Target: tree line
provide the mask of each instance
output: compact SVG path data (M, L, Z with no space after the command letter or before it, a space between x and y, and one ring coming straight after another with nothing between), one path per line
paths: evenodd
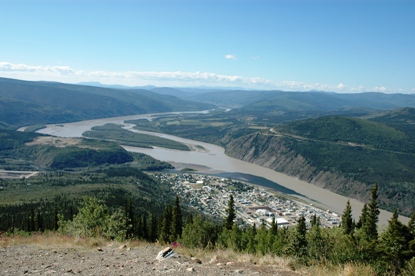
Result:
M265 223L245 227L241 227L235 223L236 214L233 196L230 197L223 222L218 224L199 214L194 215L190 213L184 215L178 196L172 205L166 205L162 214L138 212L133 200L126 198L123 208L111 209L102 201L94 197L85 197L80 208L71 214L58 213L54 208L47 221L33 208L28 209L28 218L22 229L28 232L53 230L59 233L89 237L102 236L109 239L124 240L136 239L165 244L178 243L189 248L214 249L231 249L235 251L260 255L269 254L294 258L293 266L321 264L342 265L350 263L358 263L369 265L380 275L398 275L404 271L415 268L415 213L411 218L407 226L399 221L397 211L395 211L385 230L380 233L377 225L379 213L378 200L378 187L376 184L371 191L371 201L363 207L362 214L356 222L352 217L352 208L348 201L342 216L341 227L329 228L322 227L318 218L315 214L309 222L301 216L294 227L279 227L274 219L268 229ZM11 234L19 230L14 226L6 230Z

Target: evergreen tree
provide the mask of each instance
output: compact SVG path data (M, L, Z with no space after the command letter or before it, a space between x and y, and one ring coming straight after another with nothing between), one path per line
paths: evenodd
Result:
M35 213L34 208L32 203L30 211L30 225L28 230L29 232L37 230L35 228Z
M183 230L181 242L185 245L190 248L196 248L194 247L203 248L207 247L212 249L215 244L218 236L218 231L213 223L207 221L199 215L194 215L192 222L189 221L185 226ZM224 231L228 231L225 227Z
M41 231L45 230L42 228L44 227L43 224L43 218L41 213L40 210L38 210L36 216L37 225L36 229L37 231Z
M171 233L170 240L173 241L174 241L181 237L183 226L182 215L180 205L179 198L180 197L176 196L175 203L172 212L172 216Z
M56 231L58 230L59 225L58 221L59 223L58 210L56 206L55 205L54 212L54 219L53 223L54 227L53 230Z
M311 226L312 227L317 225L318 227L320 224L320 218L316 216L318 215L314 214L312 217L310 222Z
M368 208L367 204L364 204L364 205L361 212L361 217L360 215L359 220L357 224L356 223L356 228L358 229L362 228L362 227L366 222L366 221L368 214Z
M414 212L411 217L408 223L408 226L409 230L414 237L415 237L415 212Z
M148 240L151 242L155 242L158 236L159 236L158 229L158 220L156 215L152 214L151 213L150 220L150 225L149 229Z
M134 230L135 234L135 235L137 239L142 239L143 237L143 231L142 218L141 214L138 214L135 220L136 220L135 231Z
M236 217L236 215L234 203L233 195L230 195L230 197L228 203L228 207L226 210L227 216L225 221L225 225L226 229L231 230L233 225L233 221Z
M189 213L187 217L186 216L185 226L189 224L192 224L193 222L193 217L192 213Z
M350 204L350 200L348 200L344 211L341 218L342 220L341 226L343 230L343 233L347 235L352 234L354 229L354 225L352 217L352 209Z
M320 260L324 258L327 252L326 253L325 247L325 243L322 236L320 225L319 221L318 223L313 224L310 230L307 234L308 252L309 256L313 258L313 259Z
M301 258L303 258L307 256L307 245L308 245L306 237L307 229L304 216L301 216L298 220L297 224L290 247L289 248L289 252L295 256Z
M364 223L363 222L362 229L364 230L364 234L365 234L368 241L373 241L377 239L378 237L378 233L377 226L379 213L380 213L377 200L378 196L377 194L378 186L376 183L373 188L371 190L371 202L369 203L367 212L367 216Z
M136 228L135 216L131 198L129 198L125 204L124 215L126 234L126 239L129 239L133 237L135 230L134 232L134 228Z
M287 227L282 227L284 228L279 229L278 233L275 237L274 235L274 240L271 246L271 252L276 255L282 255L288 251L287 246L289 246L291 245L286 243L289 239L289 232Z
M172 226L172 208L169 204L165 207L165 211L164 211L161 223L159 237L160 237L160 241L164 243L167 243L171 241L170 239Z
M254 226L248 228L243 234L244 244L246 244L245 252L246 251L248 253L256 253L257 244L256 235L257 235L256 224L252 225Z
M413 256L415 257L415 212L414 212L408 224L408 230L410 234L410 236L409 240L410 240L409 244L410 252L411 250ZM414 267L415 269L415 266Z
M268 253L269 251L270 244L268 240L268 231L266 228L265 223L262 223L260 228L258 229L256 237L257 249L256 251L261 254L264 255Z
M278 233L278 225L275 219L275 217L272 218L271 226L270 230L271 234L276 236Z
M102 235L107 231L110 219L109 211L106 205L101 201L96 198L90 197L85 197L82 208L80 209L78 214L74 216L73 220L68 225L70 233L81 236L90 237L97 237Z
M148 240L148 231L149 233L148 228L146 214L143 214L142 219L142 224L141 222L142 228L142 237L144 240Z
M389 222L388 227L381 237L380 241L379 248L382 253L382 259L386 264L386 269L389 268L394 275L398 275L400 270L402 269L406 261L412 257L413 253L409 249L409 244L411 236L409 229L406 225L404 225L399 221L398 216L397 210L396 209L390 221Z

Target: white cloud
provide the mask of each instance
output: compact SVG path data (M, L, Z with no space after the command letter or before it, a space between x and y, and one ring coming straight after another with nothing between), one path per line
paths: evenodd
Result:
M194 72L172 71L123 71L119 72L98 70L96 71L88 71L76 70L68 66L37 66L22 64L15 64L7 62L0 62L0 76L25 80L31 80L36 81L40 80L73 83L96 81L106 84L118 84L130 86L152 85L159 86L204 86L243 87L249 89L280 90L291 91L308 91L313 90L339 92L350 92L354 93L367 91L386 92L397 92L404 93L404 90L390 90L383 86L379 86L372 89L368 89L363 86L351 87L347 86L342 83L335 85L330 85L319 83L307 83L293 80L287 81L276 81L259 77L247 77L236 75L226 75L209 72L202 72L198 71ZM407 90L407 93L415 93L415 88L411 90Z
M256 60L258 60L262 58L259 56L252 56L251 59Z
M236 56L231 54L227 54L226 56L225 54L225 58L231 60L237 60L237 57Z
M388 92L388 89L386 87L382 86L380 87L375 87L373 90L376 92Z
M3 71L7 71L14 72L12 71L27 72L50 72L66 74L71 74L75 72L69 67L67 66L31 66L23 64L14 64L7 62L0 62L0 70Z
M337 85L337 88L340 90L342 90L346 88L346 86L342 83L341 83Z

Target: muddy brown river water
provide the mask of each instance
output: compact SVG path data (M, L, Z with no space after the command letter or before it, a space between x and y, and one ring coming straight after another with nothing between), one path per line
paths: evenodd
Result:
M240 178L244 176L252 176L257 180L254 184L266 186L283 192L321 207L335 212L341 214L345 208L348 198L318 187L293 177L250 163L227 156L223 148L215 145L165 134L139 131L133 129L134 125L124 123L125 120L140 119L150 119L155 116L170 114L175 113L160 113L156 114L144 114L129 116L99 119L68 123L47 125L47 127L36 132L61 137L82 137L82 133L90 129L95 126L100 126L108 123L121 124L125 128L136 132L145 133L166 138L187 144L194 150L190 151L184 151L161 148L156 148L152 149L126 146L123 147L128 151L145 153L157 159L175 164L194 166L198 167L200 172L214 175L225 174L229 176L236 175ZM350 198L354 217L357 220L363 207L363 203ZM392 215L389 211L381 210L379 217L379 223L381 227L385 225ZM402 222L407 223L409 219L405 217L401 217ZM200 150L202 146L206 150ZM248 181L250 177L246 177Z

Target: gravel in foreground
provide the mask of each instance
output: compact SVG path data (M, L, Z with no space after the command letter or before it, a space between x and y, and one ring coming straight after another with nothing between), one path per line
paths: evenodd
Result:
M174 257L160 261L156 260L157 253L165 247L157 245L144 245L132 248L122 245L111 244L107 246L92 249L88 248L61 248L55 249L51 246L45 249L36 245L13 245L0 248L0 275L91 275L108 276L115 275L119 276L134 275L231 275L239 274L252 275L277 275L288 276L300 274L270 265L256 265L251 263L231 262L214 257L209 261L205 263L195 257L185 256L178 254Z

